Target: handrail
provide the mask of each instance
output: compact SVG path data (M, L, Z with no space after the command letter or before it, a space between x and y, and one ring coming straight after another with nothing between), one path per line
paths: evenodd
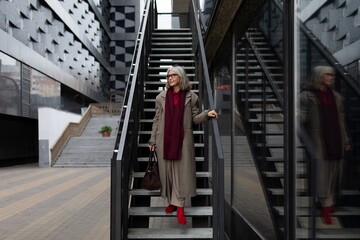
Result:
M145 6L137 35L135 47L124 95L124 104L120 114L120 123L114 150L113 156L111 160L111 213L110 238L113 240L127 239L128 226L128 190L128 185L132 155L135 150L134 134L137 134L136 125L131 128L132 120L132 114L135 119L138 115L136 100L142 89L137 89L143 79L139 74L146 74L144 69L147 65L147 50L144 44L149 44L149 37L156 21L153 16L154 4L154 0L147 0ZM140 71L140 67L143 67Z
M125 110L125 116L123 120L123 126L121 132L126 133L128 130L128 125L133 102L133 98L136 84L137 84L137 76L139 68L139 64L137 64L140 60L143 47L144 37L144 33L146 29L146 25L148 18L149 8L151 0L147 0L146 6L140 28L138 34L137 40L138 44L136 46L134 51L135 53L132 60L130 72L128 79L127 84L125 91L124 99L127 99L126 105L123 106L121 113ZM122 160L125 141L126 137L126 134L121 134L120 137L119 147L117 154L117 160Z
M214 209L213 224L214 234L213 239L224 239L224 187L224 158L217 119L212 119L210 123L213 134L212 139L215 146L215 150L213 153L212 161L213 195L213 205ZM212 94L212 90L205 53L202 34L198 17L198 9L196 5L194 0L192 0L190 7L189 16L193 21L195 26L191 25L191 27L193 34L193 46L196 57L198 52L201 63L202 67L202 71L204 75L200 82L205 85L205 89L204 93L207 94L203 99L207 99L209 109L215 109L214 99ZM195 39L198 39L197 43L195 43ZM196 75L200 77L200 73ZM192 21L189 21L190 24Z
M248 42L249 42L250 46L255 54L256 57L262 69L265 74L272 89L277 97L282 108L284 107L284 101L283 96L279 91L274 82L274 80L261 57L261 55L254 44L253 45L253 41L247 32L245 35Z

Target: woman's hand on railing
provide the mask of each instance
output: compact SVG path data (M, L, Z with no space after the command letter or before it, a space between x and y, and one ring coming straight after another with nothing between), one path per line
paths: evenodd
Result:
M214 110L212 110L208 112L207 116L210 118L218 118L218 113Z

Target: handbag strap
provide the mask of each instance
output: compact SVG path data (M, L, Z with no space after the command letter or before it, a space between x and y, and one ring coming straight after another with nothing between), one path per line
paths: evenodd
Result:
M156 151L150 151L149 157L148 160L148 165L152 163L153 162L157 162L157 156Z
M153 151L153 161L158 161L157 155L156 151Z

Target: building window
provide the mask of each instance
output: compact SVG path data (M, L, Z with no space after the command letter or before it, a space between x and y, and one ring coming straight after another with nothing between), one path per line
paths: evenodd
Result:
M20 85L21 87L20 80L21 80L20 73L20 62L0 52L0 113L17 116L21 115L20 106Z

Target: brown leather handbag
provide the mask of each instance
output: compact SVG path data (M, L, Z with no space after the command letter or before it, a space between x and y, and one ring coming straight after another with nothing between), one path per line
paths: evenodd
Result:
M158 164L156 153L155 151L151 151L149 157L148 161L148 165L145 173L141 183L141 187L148 190L158 190L161 188L161 184L160 180Z

